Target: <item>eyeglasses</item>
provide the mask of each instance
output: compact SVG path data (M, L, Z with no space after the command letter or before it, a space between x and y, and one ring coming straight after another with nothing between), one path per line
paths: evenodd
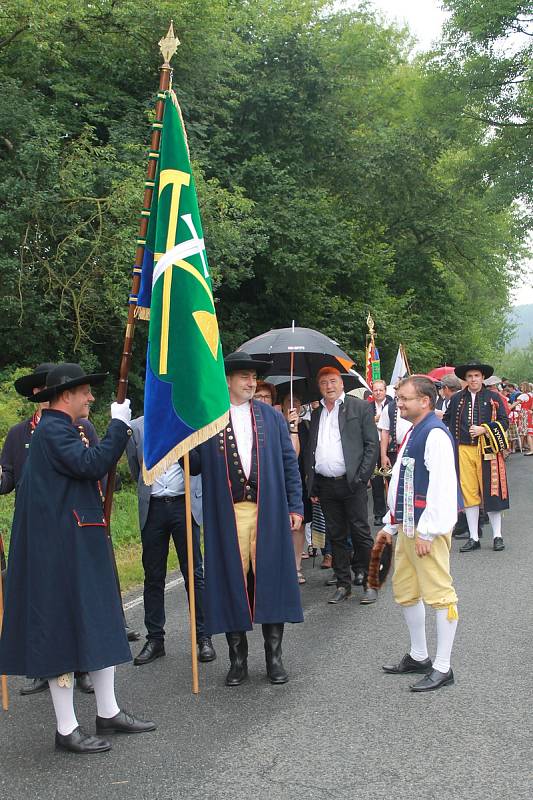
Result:
M271 399L271 397L270 393L265 393L267 394L261 393L257 393L254 395L256 399Z

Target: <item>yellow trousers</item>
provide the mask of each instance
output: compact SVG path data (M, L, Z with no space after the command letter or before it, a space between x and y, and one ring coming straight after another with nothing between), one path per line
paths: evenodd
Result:
M459 444L458 450L459 464L460 485L465 507L479 506L482 502L483 493L482 480L482 453L479 445L469 445Z
M237 533L244 575L246 580L249 570L250 562L255 575L256 559L257 512L257 504L249 501L245 501L234 504L237 527Z
M421 598L426 604L436 608L447 608L457 603L457 595L453 586L450 570L451 533L437 536L432 541L430 553L422 558L417 555L415 549L415 538L406 537L400 525L398 533L395 551L395 566L392 582L394 598L397 603L404 606L415 605Z

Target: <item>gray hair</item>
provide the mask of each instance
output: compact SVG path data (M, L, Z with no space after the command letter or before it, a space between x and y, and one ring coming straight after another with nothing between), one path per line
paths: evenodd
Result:
M456 375L452 374L448 374L442 377L441 382L442 386L447 388L453 391L457 391L461 390L462 386L460 379Z

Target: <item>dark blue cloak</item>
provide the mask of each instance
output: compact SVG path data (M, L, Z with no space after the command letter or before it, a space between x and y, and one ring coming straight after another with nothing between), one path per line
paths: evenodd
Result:
M251 630L254 623L303 622L303 614L296 572L292 534L290 529L289 512L303 515L302 488L296 455L292 446L284 417L269 405L253 401L253 413L256 420L258 456L258 522L256 556L256 572L251 603L244 579L238 543L235 516L224 451L219 448L218 436L213 437L198 448L200 453L203 485L204 551L204 569L205 577L204 604L207 632L213 634L222 632Z
M31 677L52 677L72 671L94 671L132 659L125 632L120 602L108 548L102 504L97 482L121 456L131 431L121 420L112 420L105 436L99 444L86 449L69 416L57 410L45 410L32 438L29 454L18 486L7 571L4 621L0 647L0 673L24 675Z

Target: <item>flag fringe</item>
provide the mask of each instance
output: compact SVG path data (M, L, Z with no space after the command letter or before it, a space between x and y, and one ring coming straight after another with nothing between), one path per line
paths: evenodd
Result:
M137 306L134 311L134 316L139 319L146 320L150 321L150 308L142 307Z
M146 485L151 485L171 466L183 456L192 449L206 441L217 433L226 425L229 420L229 411L226 411L222 416L205 426L191 434L170 451L152 468L148 470L143 463L143 479Z

